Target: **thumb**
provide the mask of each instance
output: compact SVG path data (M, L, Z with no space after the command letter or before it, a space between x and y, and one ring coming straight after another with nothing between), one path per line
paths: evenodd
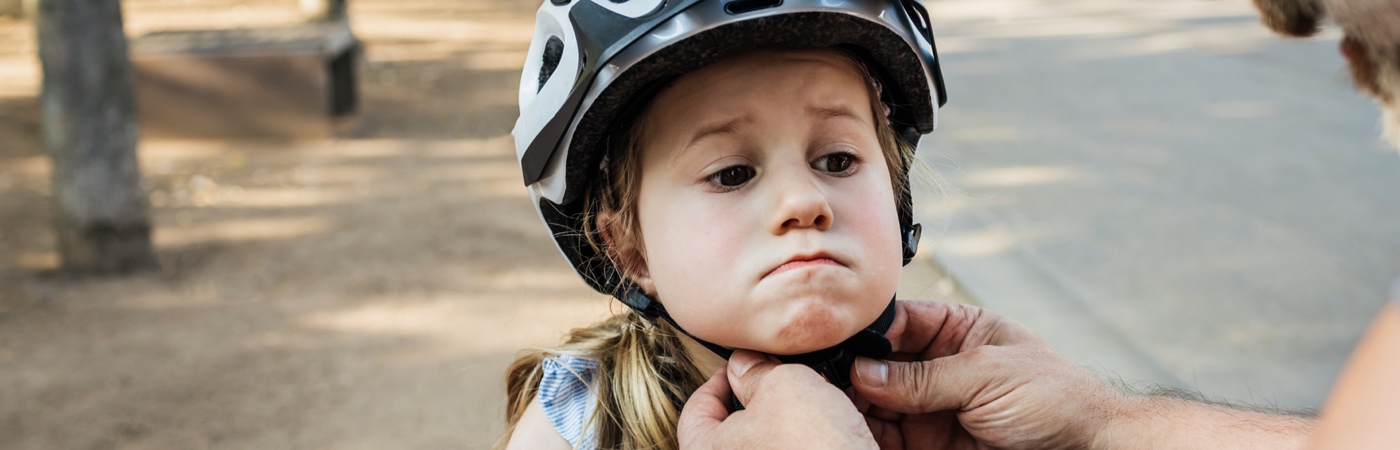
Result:
M766 374L779 365L779 363L769 360L762 354L746 350L737 350L730 356L727 366L727 375L729 384L740 403L747 405L755 394L760 391L759 387Z
M715 435L714 431L729 415L728 406L731 393L725 373L721 371L716 373L692 394L683 407L677 425L677 439L682 448L709 448L713 446L701 444Z
M858 356L853 367L855 389L873 404L892 411L907 414L915 414L958 409L968 403L976 391L973 387L979 371L969 363L967 356L961 354L927 361L905 362L877 360Z

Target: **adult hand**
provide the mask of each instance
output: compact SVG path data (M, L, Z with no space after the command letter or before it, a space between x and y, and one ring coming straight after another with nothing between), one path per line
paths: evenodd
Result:
M895 320L889 332L894 351L889 362L859 358L853 370L856 406L864 413L875 437L883 449L968 448L1026 449L1033 448L1077 448L1108 449L1165 448L1272 449L1301 448L1314 423L1308 419L1228 409L1180 399L1123 394L1063 358L1023 326L976 307L930 302L899 302Z
M876 445L865 422L848 397L807 366L793 364L781 364L757 353L740 350L731 355L725 370L718 372L688 398L677 424L680 449L690 450L757 448L772 449L875 449ZM732 413L727 408L731 403L731 391L746 408Z
M883 449L970 448L1025 449L1034 448L1088 448L1114 415L1121 414L1129 398L1063 358L1024 326L985 310L965 305L918 301L901 301L889 333L894 351L888 362L859 358L853 370L856 407L865 414L872 433Z

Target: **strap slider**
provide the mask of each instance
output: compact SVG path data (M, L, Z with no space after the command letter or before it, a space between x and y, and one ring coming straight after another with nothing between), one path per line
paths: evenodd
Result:
M645 294L637 287L629 284L625 290L625 293L619 297L619 300L649 319L655 319L662 316L665 312L664 308L657 302Z
M918 244L921 238L921 224L913 224L902 230L903 258L903 264L908 265L914 257L918 249Z

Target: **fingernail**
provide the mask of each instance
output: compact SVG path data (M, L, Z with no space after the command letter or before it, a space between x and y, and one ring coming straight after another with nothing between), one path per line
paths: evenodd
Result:
M739 350L733 353L729 359L728 363L731 371L737 377L743 377L745 373L758 363L763 360L751 352Z
M857 376L862 384L872 387L883 387L886 385L888 376L888 367L885 362L863 357L857 357L855 363Z

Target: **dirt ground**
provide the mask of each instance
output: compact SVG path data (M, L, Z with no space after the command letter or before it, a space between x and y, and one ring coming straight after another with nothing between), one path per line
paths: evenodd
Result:
M533 211L519 177L509 133L516 116L516 88L537 2L506 0L358 0L351 2L354 29L366 45L362 114L339 127L337 139L291 142L145 139L139 149L155 221L160 271L119 278L71 278L59 274L49 208L48 161L37 139L39 77L31 24L0 16L0 447L9 449L204 448L486 448L502 430L504 367L522 347L555 343L566 330L598 320L619 307L581 283L557 252ZM170 29L219 28L287 23L298 19L292 0L126 0L127 34Z

